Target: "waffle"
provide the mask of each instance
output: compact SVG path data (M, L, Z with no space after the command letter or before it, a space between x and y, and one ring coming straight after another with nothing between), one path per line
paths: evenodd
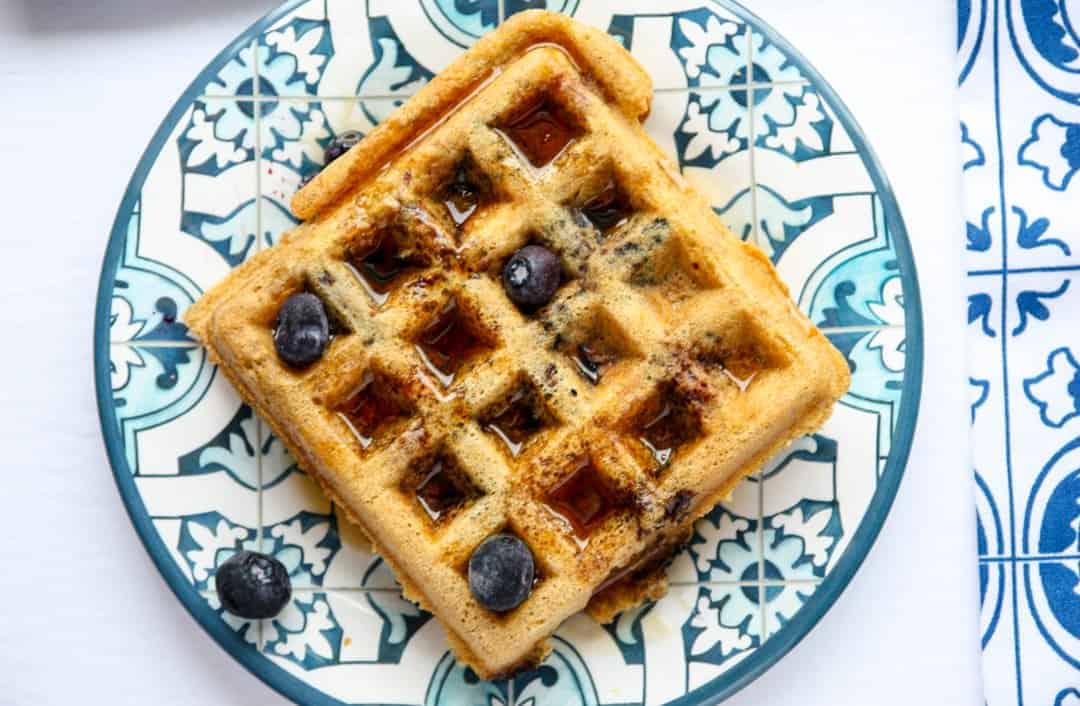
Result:
M664 563L692 532L692 523L790 440L820 427L850 382L846 361L794 305L765 255L732 235L640 126L650 108L651 81L629 54L607 35L555 14L532 10L515 16L470 49L368 136L295 195L292 210L303 222L277 245L254 256L192 306L185 320L227 377L389 563L408 596L439 618L457 656L484 678L510 674L544 658L548 638L566 618L585 608L600 621L665 590ZM536 558L537 579L529 599L506 614L487 611L469 593L466 565L474 548L498 531L516 534ZM283 366L276 355L271 332L282 301L300 290L316 294L331 314L333 338L321 360L300 372ZM543 244L560 256L564 280L551 303L533 314L522 313L505 295L498 274L511 253L528 243Z

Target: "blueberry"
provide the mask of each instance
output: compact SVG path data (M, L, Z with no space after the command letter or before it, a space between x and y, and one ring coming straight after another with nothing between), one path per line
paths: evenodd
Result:
M520 605L531 594L534 578L534 558L528 547L521 539L509 534L499 534L488 538L473 552L468 565L469 586L476 600L487 609L498 612L508 611Z
M326 148L324 154L324 166L328 165L349 150L351 147L360 142L363 136L359 131L349 130L336 135Z
M312 364L321 357L329 341L329 320L323 302L314 294L303 292L291 295L280 308L273 334L274 342L279 358L289 366L299 368Z
M240 617L250 619L262 619L276 616L289 600L292 593L290 578L283 564L275 558L257 552L241 551L232 556L219 567L216 574L216 590L221 603L226 611Z
M527 245L513 254L506 264L503 271L503 284L509 298L520 307L527 310L539 308L551 300L560 283L561 269L558 257L545 247L537 245Z

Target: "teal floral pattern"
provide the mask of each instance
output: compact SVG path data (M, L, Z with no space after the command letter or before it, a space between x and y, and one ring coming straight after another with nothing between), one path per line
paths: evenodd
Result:
M894 444L907 445L901 402L911 394L909 368L921 358L911 264L895 206L864 145L832 94L769 29L728 2L680 0L668 6L586 0L425 0L358 3L293 0L270 15L197 81L154 144L117 224L107 257L99 307L98 379L106 440L128 505L145 524L144 538L178 594L215 637L293 699L324 703L414 703L429 706L596 706L701 702L719 697L775 659L777 636L807 630L807 612L820 616L847 578L833 573L844 553L867 551L851 542L870 506L887 501L902 469L891 461ZM228 271L273 244L296 223L288 204L300 180L322 168L325 147L346 129L367 133L505 16L534 6L565 12L609 31L646 65L655 68L657 117L646 126L738 235L771 256L798 304L847 358L854 381L827 429L794 444L698 522L687 547L672 560L669 596L626 612L606 627L576 615L555 633L552 655L533 671L488 683L453 659L438 621L403 597L391 571L208 360L182 323L185 310ZM223 611L214 592L217 567L243 548L267 552L287 566L295 590L288 606L271 620L243 621ZM1076 363L1068 352L1048 357L1046 369L1031 372L1027 396L1053 424L1068 425L1076 414ZM1018 307L1031 327L1055 306L1053 298L1036 286ZM1034 213L1026 224L1031 250L1058 249L1056 231ZM970 134L972 168L986 155ZM1054 164L1051 179L1064 184L1068 174ZM1068 135L1037 130L1050 144ZM1032 160L1046 151L1033 143Z
M745 26L737 22L703 8L676 15L671 45L675 49L684 67L690 86L724 86L746 82L749 50L746 40Z

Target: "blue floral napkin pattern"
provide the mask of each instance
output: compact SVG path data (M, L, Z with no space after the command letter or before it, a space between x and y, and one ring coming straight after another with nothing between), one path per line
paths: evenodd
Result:
M973 468L977 489L979 572L984 685L987 706L1080 706L1080 179L1073 179L1080 167L1080 4L1072 0L959 0L959 80L968 303L967 330Z

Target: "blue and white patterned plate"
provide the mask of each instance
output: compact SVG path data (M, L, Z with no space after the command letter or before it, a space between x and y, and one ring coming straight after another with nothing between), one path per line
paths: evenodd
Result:
M133 175L108 243L98 294L95 339L96 381L103 432L115 476L133 523L175 595L222 647L267 683L298 702L506 706L716 703L762 673L805 635L836 599L870 549L893 499L909 452L920 393L923 349L919 298L912 256L901 217L883 172L850 115L824 80L773 30L734 2L707 0L547 0L547 5L614 34L652 74L656 90L648 130L740 236L754 241L772 257L797 301L848 358L854 382L824 431L799 441L698 524L693 540L672 566L670 594L660 602L627 613L609 627L575 616L558 631L553 656L539 669L509 681L481 682L452 660L437 622L402 599L382 561L359 548L354 532L194 344L179 318L200 293L295 224L286 206L301 176L318 168L327 142L344 129L370 129L505 15L545 2L513 0L292 0L262 18L209 64L166 116ZM239 548L254 548L276 555L291 571L295 597L279 617L256 623L224 614L214 595L215 568Z

